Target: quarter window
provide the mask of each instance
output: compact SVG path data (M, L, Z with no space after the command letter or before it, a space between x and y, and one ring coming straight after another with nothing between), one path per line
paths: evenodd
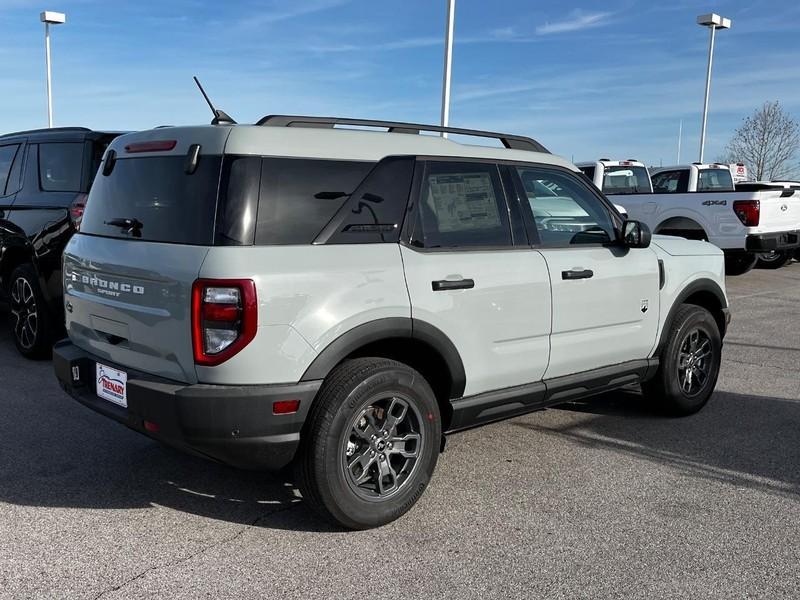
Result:
M39 145L39 170L41 190L50 191L77 192L81 191L81 180L84 143L44 143Z
M12 171L13 166L19 145L8 145L0 147L0 196L15 192L17 190L12 188L16 187L17 182L11 181L9 176ZM13 172L17 172L16 168Z
M608 211L604 205L578 177L557 171L533 167L516 167L523 184L541 242L546 247L562 247L577 244L604 243L612 241L615 236L614 223Z
M428 162L420 191L418 226L413 235L412 244L429 248L442 248L508 246L512 244L507 208L497 166L492 164L445 162Z
M344 204L375 164L371 162L284 158L268 158L263 161L255 241L257 245L310 244Z

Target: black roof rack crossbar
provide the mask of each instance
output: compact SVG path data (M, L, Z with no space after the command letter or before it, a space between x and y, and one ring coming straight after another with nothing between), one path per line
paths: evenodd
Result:
M38 133L46 133L51 132L55 133L75 131L88 132L93 130L83 127L56 127L54 128L49 128L37 129L15 132L4 134L0 134L0 138L10 137Z
M478 130L399 122L375 120L329 117L277 115L268 115L259 120L256 125L260 126L293 127L332 128L336 125L340 125L385 128L391 133L399 133L418 134L422 131L453 134L498 139L506 148L546 153L550 153L544 146L534 139L522 136Z

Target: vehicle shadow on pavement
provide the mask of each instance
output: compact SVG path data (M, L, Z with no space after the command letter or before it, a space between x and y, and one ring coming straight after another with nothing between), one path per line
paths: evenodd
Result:
M656 410L639 392L624 390L602 395L585 401L560 405L555 409L582 413L587 417L574 419L567 425L551 427L516 421L517 426L548 435L554 435L591 448L612 451L675 468L684 475L760 490L795 499L800 499L800 445L796 442L800 427L800 401L715 391L710 403L699 413L685 418L668 417Z
M272 474L237 470L173 450L92 412L69 398L56 384L51 361L27 361L17 355L7 330L0 325L0 502L27 506L98 509L127 509L160 507L243 525L309 531L336 531L303 505L290 474Z

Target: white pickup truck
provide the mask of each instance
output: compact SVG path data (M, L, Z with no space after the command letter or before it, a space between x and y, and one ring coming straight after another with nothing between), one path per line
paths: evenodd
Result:
M788 261L800 245L800 185L787 182L749 182L734 184L729 166L720 164L694 164L652 169L649 173L653 192L647 190L642 178L648 172L639 161L612 161L603 159L592 163L578 163L579 168L608 196L624 206L629 217L646 223L653 232L709 241L725 251L727 275L737 275L749 271L761 257L763 266L779 266ZM625 200L614 197L625 194Z

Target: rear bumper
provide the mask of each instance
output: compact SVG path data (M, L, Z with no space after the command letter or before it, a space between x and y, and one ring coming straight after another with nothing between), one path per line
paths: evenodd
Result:
M95 389L95 357L66 340L56 345L53 352L54 369L61 386L77 401L93 410L148 436L188 452L236 467L248 469L277 470L289 464L298 449L301 430L312 401L321 385L321 380L296 384L255 386L185 385L126 369L124 366L102 361L106 365L127 371L127 409L97 397ZM272 408L274 400L301 400L298 412L286 415L273 415ZM151 425L145 429L145 421L156 426L158 431Z
M756 252L764 252L780 250L790 250L800 247L800 230L776 232L758 234L751 234L746 236L746 250Z

